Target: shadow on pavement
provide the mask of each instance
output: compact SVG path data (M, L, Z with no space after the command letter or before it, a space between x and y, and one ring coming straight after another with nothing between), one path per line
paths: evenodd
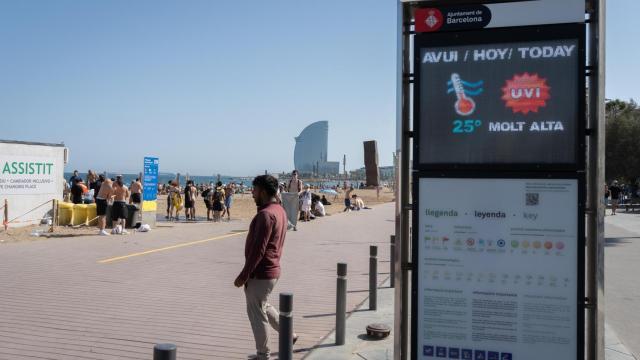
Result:
M306 318L314 318L323 317L334 316L337 314L333 313L327 313L325 314L320 314L308 315L304 315L301 317ZM361 312L370 311L369 309L358 309L348 312L346 312L347 315L350 314L357 312Z
M372 337L366 334L361 334L357 336L358 339L366 341L370 341L374 342L384 340L386 339L386 337L382 338L374 337Z
M292 352L294 353L298 353L309 352L316 349L321 348L325 348L337 346L336 345L332 343L328 343L326 344L319 344L312 347L302 348L296 349Z
M620 246L626 244L633 242L629 240L636 239L640 239L640 237L612 237L610 238L605 238L605 246L608 247Z

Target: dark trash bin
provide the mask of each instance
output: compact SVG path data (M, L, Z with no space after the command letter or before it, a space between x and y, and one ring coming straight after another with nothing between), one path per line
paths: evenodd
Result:
M140 210L137 205L127 204L127 209L126 228L132 228L136 227L137 228L136 224L140 222L139 217L140 219ZM112 210L112 205L108 205L106 213L106 228L113 228L113 220L111 216Z
M106 226L105 224L106 228L111 228L113 227L112 223L113 223L111 216L112 210L112 205L108 203L105 216Z
M136 228L140 227L135 225L140 222L139 217L140 219L140 210L137 205L131 204L127 204L127 212L126 227L129 228Z

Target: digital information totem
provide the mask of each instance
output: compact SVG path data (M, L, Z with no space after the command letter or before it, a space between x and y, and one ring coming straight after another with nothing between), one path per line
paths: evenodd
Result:
M414 121L412 271L412 359L523 360L555 359L576 360L584 358L584 304L585 84L584 80L585 46L584 24L579 21L553 24L499 27L490 25L507 16L482 5L417 8L415 15L413 113Z

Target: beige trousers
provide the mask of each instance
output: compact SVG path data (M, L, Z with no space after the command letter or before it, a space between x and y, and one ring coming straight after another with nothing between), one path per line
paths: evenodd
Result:
M269 339L269 325L277 332L279 329L279 313L272 305L267 302L269 296L277 282L277 279L267 280L249 279L244 288L246 297L247 313L255 339L257 355L257 360L266 360L270 358Z

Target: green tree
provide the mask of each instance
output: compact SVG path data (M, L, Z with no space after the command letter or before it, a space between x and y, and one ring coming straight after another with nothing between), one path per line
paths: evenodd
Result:
M628 102L617 100L611 100L606 103L606 148L605 152L606 164L605 172L608 181L615 179L622 180L626 182L635 182L640 176L640 150L638 145L640 144L640 110L637 104L632 100Z

